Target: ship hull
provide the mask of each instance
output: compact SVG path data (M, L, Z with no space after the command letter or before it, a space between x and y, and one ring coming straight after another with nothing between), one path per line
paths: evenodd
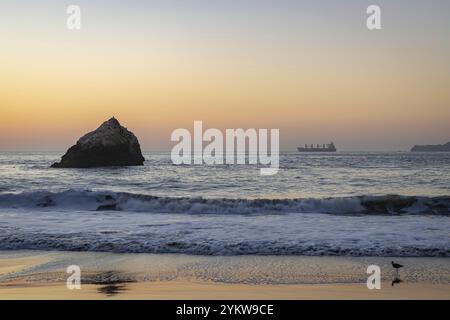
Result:
M322 148L303 148L299 147L298 149L297 147L298 152L334 152L338 151L336 149Z

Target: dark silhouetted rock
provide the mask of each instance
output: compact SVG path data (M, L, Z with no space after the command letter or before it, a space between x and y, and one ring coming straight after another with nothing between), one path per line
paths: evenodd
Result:
M415 145L411 150L411 152L450 152L450 142L445 143L447 144L439 145Z
M135 135L124 127L113 117L104 123L97 129L81 137L74 146L70 147L59 163L54 163L51 167L58 168L81 168L111 166L133 166L142 165L145 160L142 154L138 140Z

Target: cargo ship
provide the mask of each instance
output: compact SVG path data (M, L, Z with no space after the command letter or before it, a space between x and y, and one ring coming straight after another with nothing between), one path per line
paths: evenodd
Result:
M336 152L337 150L333 142L332 142L328 144L319 145L318 143L315 147L312 143L309 147L306 143L304 147L299 147L297 148L298 152Z

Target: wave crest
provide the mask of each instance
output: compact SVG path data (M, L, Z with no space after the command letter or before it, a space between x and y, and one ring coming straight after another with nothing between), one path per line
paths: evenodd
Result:
M0 208L37 208L75 210L113 210L137 212L162 213L215 214L266 214L289 213L317 213L340 214L415 214L450 215L450 196L433 197L392 195L372 196L365 195L359 196L328 198L260 199L245 199L186 197L166 197L120 192L80 190L68 190L60 192L41 191L25 192L16 194L10 193L0 194Z

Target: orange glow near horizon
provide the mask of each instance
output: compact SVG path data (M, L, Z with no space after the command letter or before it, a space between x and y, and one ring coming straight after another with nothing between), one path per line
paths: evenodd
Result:
M306 143L325 143L332 140L345 149L407 149L415 143L444 143L450 139L450 89L449 38L430 30L428 37L422 35L415 41L408 42L401 37L409 30L389 29L372 34L357 24L345 26L308 17L302 20L295 16L286 16L285 26L282 17L269 19L270 29L264 29L259 16L247 19L231 16L246 27L243 32L221 15L213 30L206 29L214 19L200 14L198 24L175 25L174 19L150 21L151 26L139 20L134 26L126 12L120 26L115 24L116 12L107 19L103 16L77 33L71 33L52 20L39 29L33 28L32 21L21 25L10 17L5 18L8 28L0 30L0 36L7 40L2 47L0 58L0 149L65 149L83 134L96 128L113 115L138 136L144 149L170 149L170 131L182 127L191 128L194 120L202 120L206 127L229 128L280 128L281 148L285 150ZM298 24L294 32L289 23Z

